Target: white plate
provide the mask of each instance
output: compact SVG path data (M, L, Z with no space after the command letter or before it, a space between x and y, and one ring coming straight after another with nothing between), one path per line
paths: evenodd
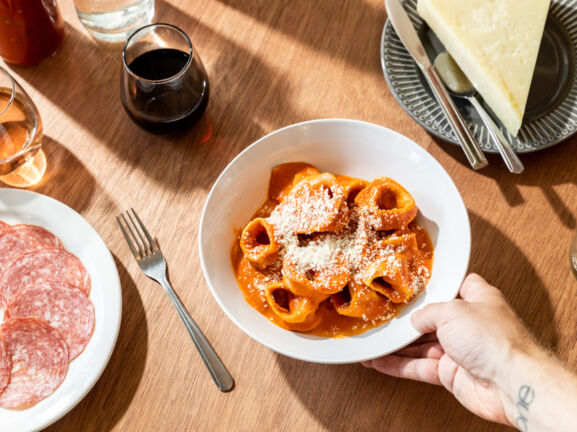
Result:
M414 310L430 303L454 299L467 270L470 252L470 228L467 212L458 190L444 169L429 153L407 138L391 130L365 122L335 119L311 121L290 126L275 132L257 141L235 158L217 180L207 200L200 223L199 246L203 271L216 301L235 324L255 340L279 353L302 360L321 363L352 363L374 358L395 351L421 336L411 325L410 316ZM358 336L337 339L317 337L284 330L273 324L246 303L235 278L230 259L231 246L235 240L234 230L243 228L257 209L265 201L271 169L278 164L303 160L317 166L320 170L372 180L378 176L388 176L400 182L414 197L420 210L418 220L428 231L436 248L431 280L425 292L409 305L392 321Z
M81 260L89 272L92 286L90 297L94 305L95 313L95 326L92 338L80 356L71 362L65 380L53 394L32 407L24 410L10 410L0 408L0 430L5 431L32 431L42 429L60 418L70 410L84 397L97 381L107 364L115 345L121 321L122 298L119 278L115 263L106 245L91 225L75 211L62 203L44 195L28 191L0 188L0 220L13 224L30 224L42 226L58 236L62 241L65 248Z

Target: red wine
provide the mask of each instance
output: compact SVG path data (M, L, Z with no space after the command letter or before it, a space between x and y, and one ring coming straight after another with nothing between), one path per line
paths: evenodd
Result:
M188 53L174 49L158 49L144 53L134 59L129 65L129 70L141 78L149 80L164 80L176 75L184 68L190 57Z
M132 119L143 128L154 133L161 133L178 132L196 124L203 114L208 104L210 89L207 75L201 62L194 56L191 61L189 53L174 49L156 49L140 55L129 63L128 68L131 73L123 73L122 94L123 106Z

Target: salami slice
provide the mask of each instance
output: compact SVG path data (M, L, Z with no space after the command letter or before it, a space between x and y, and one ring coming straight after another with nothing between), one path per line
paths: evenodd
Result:
M8 268L0 280L0 307L6 307L18 293L25 288L49 281L65 282L80 289L87 297L90 292L90 278L83 264L77 257L63 249L57 248L45 248L29 252L16 259Z
M6 229L0 231L0 274L4 273L10 263L24 254L33 250L43 248L58 247L62 247L60 240L53 234L41 227L32 225L14 225Z
M12 361L12 367L10 381L4 392L0 394L0 407L21 409L32 405L52 394L64 380L68 367L68 350L65 342L57 330L44 321L34 318L16 318L4 322L0 329L0 338L5 344Z
M1 232L6 229L10 227L10 225L2 221L0 221L0 232Z
M12 367L12 362L8 352L5 344L0 339L0 395L8 384L10 380L11 371Z
M76 358L84 349L91 337L94 327L94 308L92 302L79 290L74 287L62 282L46 282L22 290L8 306L5 312L5 319L24 317L35 317L45 321L57 330L67 343L69 354L69 360Z

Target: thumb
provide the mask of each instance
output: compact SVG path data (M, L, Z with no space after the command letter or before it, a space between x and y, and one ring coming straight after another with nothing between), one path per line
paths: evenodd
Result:
M469 303L477 303L497 298L502 298L502 293L496 288L487 283L481 276L473 273L466 277L460 289L460 295L462 299Z
M453 316L456 304L460 300L456 300L446 303L436 303L428 305L422 309L414 312L411 318L411 321L416 330L422 333L429 333L434 332Z

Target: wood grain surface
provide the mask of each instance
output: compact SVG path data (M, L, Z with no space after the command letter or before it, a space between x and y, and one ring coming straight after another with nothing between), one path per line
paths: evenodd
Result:
M382 0L251 0L157 1L156 20L178 25L190 36L208 71L213 91L206 115L193 131L181 137L165 138L144 133L124 114L119 95L122 46L95 42L78 22L70 0L59 3L67 24L66 40L55 57L34 68L7 66L37 103L44 122L48 172L42 184L33 189L62 201L82 214L99 232L114 255L122 283L124 309L118 343L106 370L91 392L73 410L47 430L52 431L387 431L500 431L508 428L481 420L462 408L444 388L387 377L359 365L329 366L310 364L281 356L253 341L233 325L214 301L203 278L197 248L198 224L206 196L218 175L239 151L269 132L292 123L319 118L351 118L373 122L401 132L430 152L450 174L462 195L469 212L472 228L472 251L470 267L501 289L536 337L573 368L577 368L577 284L567 261L570 241L577 228L577 137L543 152L521 156L527 171L519 176L509 174L498 156L489 156L490 166L477 173L470 170L460 149L431 137L400 108L386 85L380 65L379 45L386 14ZM217 390L165 293L139 271L114 220L115 215L132 205L162 242L174 287L235 377L236 389L225 395Z

